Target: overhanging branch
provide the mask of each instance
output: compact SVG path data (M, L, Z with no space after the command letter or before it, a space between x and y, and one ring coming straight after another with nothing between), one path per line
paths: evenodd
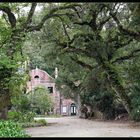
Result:
M139 55L140 49L137 49L133 51L129 54L125 56L123 56L114 60L114 61L111 62L113 63L117 63L115 62L123 61L131 59L140 55L140 53Z
M32 5L27 18L25 25L26 26L32 22L32 18L34 14L37 4L38 3L32 3Z
M111 8L107 5L105 5L110 11L109 15L110 13L110 15L116 23L118 27L119 31L125 35L127 35L131 36L137 40L140 40L140 32L136 32L129 29L124 28L120 21L119 20L117 16L117 12L118 12L117 10L114 14Z
M75 58L71 56L71 60L72 60L83 67L88 69L91 70L94 68L94 67L89 64L86 63L80 60L76 59Z
M110 14L116 23L118 27L118 28L123 34L133 36L135 38L139 37L140 39L140 33L139 32L135 32L131 30L127 29L124 28L118 19L115 13L114 15L111 11Z
M1 4L0 9L0 10L6 13L8 17L9 22L12 28L14 28L16 25L16 19L14 14L12 13L10 8L6 6L2 6Z
M38 25L34 26L29 26L27 29L28 32L35 31L35 30L39 31L42 27L44 25L45 21L53 17L55 17L59 15L60 14L54 14L58 11L59 11L67 9L71 9L76 6L79 6L79 4L72 4L74 5L62 6L58 7L51 10L48 14L44 15L44 16Z

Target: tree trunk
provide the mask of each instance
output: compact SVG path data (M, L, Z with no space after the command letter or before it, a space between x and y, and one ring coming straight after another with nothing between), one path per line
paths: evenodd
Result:
M0 119L7 119L8 108L10 104L11 106L11 95L10 91L9 84L10 79L15 71L17 70L17 66L13 67L15 68L9 68L5 67L2 69L0 69L0 76L1 74L0 81L0 113L1 111ZM11 39L9 45L5 46L7 47L7 56L9 57L9 61L12 60L14 60L14 53L22 50L19 49L21 48L15 49L18 44L21 40L20 36L18 36L19 33L18 32L14 32L11 36Z
M8 107L4 107L6 108L3 108L1 112L0 119L7 120L8 116Z
M121 87L114 88L113 86L111 87L114 92L119 96L122 101L123 106L124 106L128 113L129 115L131 112L131 104L130 100L126 94L124 90L120 92L119 93L119 88ZM118 90L117 91L117 89L118 89Z
M4 89L4 87L1 87L0 93L4 93L2 94L0 94L0 119L5 119L3 120L7 119L8 113L8 107L11 106L11 101L10 96L9 89Z
M7 119L8 113L8 108L11 106L11 102L10 93L5 93L7 94L0 95L0 119L5 119L3 120Z
M115 92L117 96L119 96L122 102L122 103L127 111L129 115L130 115L132 107L131 106L131 101L126 92L124 87L123 87L118 79L119 79L119 76L117 72L115 71L110 67L106 67L105 72L106 70L108 80L109 80L110 85L111 89Z
M81 99L79 93L77 96L77 109L78 117L82 116L81 115Z

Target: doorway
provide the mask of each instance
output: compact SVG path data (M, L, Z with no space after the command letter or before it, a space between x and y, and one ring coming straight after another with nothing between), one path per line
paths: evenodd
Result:
M76 115L76 106L73 102L70 107L71 115L72 116Z

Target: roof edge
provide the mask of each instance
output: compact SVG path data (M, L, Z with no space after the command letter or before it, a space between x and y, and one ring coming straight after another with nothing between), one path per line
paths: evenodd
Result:
M38 68L34 69L33 69L30 71L37 70L41 71L48 75L51 79L55 80L56 79L51 76L45 71Z

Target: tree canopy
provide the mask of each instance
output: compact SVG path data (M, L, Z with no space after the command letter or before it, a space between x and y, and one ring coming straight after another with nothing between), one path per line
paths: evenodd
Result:
M92 101L90 97L98 96L99 92L101 96L100 100L105 93L109 94L111 99L116 103L116 101L122 104L125 108L130 116L132 112L138 112L139 108L139 103L134 105L135 99L133 95L139 84L137 78L139 71L134 65L139 66L138 62L140 49L139 47L140 33L139 25L140 21L140 4L130 3L46 3L42 4L34 3L22 4L7 3L0 5L0 10L2 11L1 22L2 31L0 34L2 53L0 62L3 64L0 71L3 76L0 81L1 85L1 90L5 89L3 83L7 83L6 79L12 77L17 70L19 62L24 62L27 55L30 59L30 67L33 68L36 66L48 71L53 77L53 69L58 66L59 74L57 81L58 88L67 96L73 97L76 101L78 94L81 98L81 103L91 103L90 106L94 106L92 103L96 102L95 97ZM30 7L28 12L21 12L23 7ZM41 10L35 14L37 5L41 6ZM1 91L9 94L9 87L7 90Z

